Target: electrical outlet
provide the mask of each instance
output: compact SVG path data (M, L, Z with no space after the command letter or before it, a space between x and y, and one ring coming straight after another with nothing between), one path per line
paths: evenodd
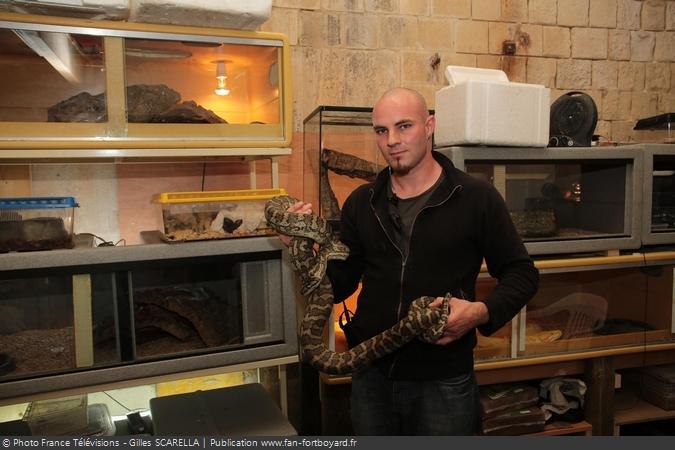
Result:
M512 56L516 54L517 47L515 42L513 41L508 41L508 40L503 42L503 46L502 53L505 55Z

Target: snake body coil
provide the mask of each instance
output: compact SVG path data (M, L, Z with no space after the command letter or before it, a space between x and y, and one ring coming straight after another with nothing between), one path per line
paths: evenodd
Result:
M331 374L346 374L362 368L380 358L396 350L417 336L428 342L434 342L442 335L449 312L449 294L445 298L442 307L438 308L427 307L435 298L423 296L413 301L406 316L391 328L342 353L337 353L328 349L323 340L323 330L330 317L334 301L332 285L326 273L328 261L333 259L342 260L348 258L348 248L338 240L325 220L315 215L292 213L287 212L287 208L298 201L290 196L277 196L268 201L265 208L265 216L268 224L278 232L293 237L289 250L291 263L301 283L301 292L306 298L306 307L300 331L301 358L320 371ZM318 243L318 251L314 248Z

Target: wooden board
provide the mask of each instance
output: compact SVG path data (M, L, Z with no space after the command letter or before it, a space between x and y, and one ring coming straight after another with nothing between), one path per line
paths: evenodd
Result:
M582 422L572 424L563 422L554 422L545 426L544 430L540 432L528 434L528 436L546 436L569 435L584 435L588 436L591 435L592 429L592 425L585 421L580 421Z

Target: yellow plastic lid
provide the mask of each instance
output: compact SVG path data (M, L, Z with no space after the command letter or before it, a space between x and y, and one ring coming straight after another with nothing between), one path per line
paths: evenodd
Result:
M209 202L230 201L255 200L263 200L272 198L276 196L287 195L285 189L282 188L278 189L261 189L239 190L213 191L177 192L160 193L153 196L152 202L164 204L183 203Z

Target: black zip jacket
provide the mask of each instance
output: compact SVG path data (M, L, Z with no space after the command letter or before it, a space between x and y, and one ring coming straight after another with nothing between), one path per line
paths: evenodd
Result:
M348 197L343 206L340 226L341 240L351 249L347 261L331 261L328 270L337 303L352 294L361 280L363 284L351 326L361 342L389 328L406 315L410 303L421 296L443 296L449 292L459 298L474 299L476 280L484 258L491 276L498 280L497 286L484 301L489 311L489 322L479 327L481 334L489 335L511 320L536 292L538 284L538 272L517 233L501 196L492 185L460 171L443 155L433 151L433 156L443 168L445 178L413 221L408 258L404 260L395 240L387 202L388 169L381 171L374 182L360 186ZM473 349L476 344L476 332L469 332L460 339L445 346L428 344L416 339L376 363L391 379L439 379L460 375L473 370Z

